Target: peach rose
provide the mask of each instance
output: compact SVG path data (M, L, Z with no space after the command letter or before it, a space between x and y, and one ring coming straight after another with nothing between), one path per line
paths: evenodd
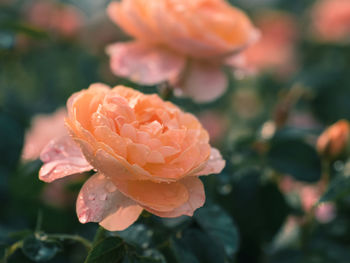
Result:
M326 41L334 42L346 40L350 40L350 0L319 0L314 6L311 11L312 21L312 28L316 35L322 39Z
M66 110L62 108L58 110L52 114L42 114L38 115L33 118L30 130L26 133L23 151L22 152L22 159L27 160L33 160L39 158L40 153L47 144L51 140L58 136L60 136L66 132L64 124L64 119L67 114Z
M183 112L170 102L165 102L156 95L147 95L123 86L118 86L112 89L102 84L94 84L89 89L73 94L67 102L68 114L66 125L71 135L52 141L41 154L44 164L39 173L40 179L49 182L75 173L94 169L98 172L83 185L77 200L77 212L80 222L98 222L108 230L121 230L133 223L144 209L161 217L177 217L183 215L192 215L195 210L203 205L205 198L203 185L198 176L221 172L225 164L218 150L210 148L208 134L193 115Z
M257 27L261 30L261 38L254 44L245 50L242 54L244 60L243 65L249 71L255 73L264 70L278 70L281 74L285 74L291 71L295 68L295 45L297 34L297 27L295 22L295 18L291 15L286 13L274 11L265 11L257 16L256 23Z
M112 2L107 9L110 18L135 40L128 42L113 44L106 49L111 58L111 69L115 75L129 78L135 82L147 85L155 85L167 81L175 87L180 89L183 94L190 96L197 102L205 102L218 98L227 88L227 79L223 71L223 66L226 60L240 51L257 38L259 34L245 14L241 11L222 0L155 0L151 2L144 0L123 0L119 2Z
M331 126L321 134L317 141L317 149L320 154L326 157L333 159L344 153L349 143L350 127L348 120L340 120Z

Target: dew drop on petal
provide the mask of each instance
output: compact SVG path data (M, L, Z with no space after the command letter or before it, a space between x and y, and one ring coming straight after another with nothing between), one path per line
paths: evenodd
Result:
M84 211L80 216L79 214L79 221L84 224L85 223L87 222L87 215Z
M95 194L89 194L88 199L88 200L92 201L95 200L96 196Z
M101 194L99 197L100 200L102 201L107 200L107 194L103 193L105 194Z
M111 182L108 182L105 187L107 191L111 193L116 191L117 189L115 185Z

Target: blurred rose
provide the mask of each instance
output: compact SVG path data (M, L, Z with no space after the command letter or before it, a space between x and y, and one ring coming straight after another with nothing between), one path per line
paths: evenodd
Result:
M312 28L315 34L323 40L326 41L337 41L350 40L350 0L318 0L314 6L311 12L312 20Z
M315 212L315 216L318 221L322 223L328 223L332 221L336 216L336 208L334 204L332 203L324 203L322 204L321 204L317 207Z
M138 83L148 85L155 85L167 81L181 90L183 94L191 97L198 102L204 102L216 99L226 90L228 83L227 79L222 69L226 60L232 62L229 58L236 54L256 39L259 35L248 18L243 12L222 0L197 0L193 1L183 0L156 0L151 2L144 0L123 0L119 2L113 2L109 5L108 12L111 19L130 35L136 39L134 41L114 44L108 47L107 51L111 58L111 69L116 75L129 78Z
M280 181L279 186L282 192L286 194L299 194L302 209L307 213L310 213L321 197L324 190L324 186L322 182L315 184L308 184L296 181L292 177L288 176L284 176ZM336 206L332 203L322 203L315 208L315 218L321 223L327 223L331 221L335 218L336 214Z
M67 37L71 37L75 35L84 23L84 17L82 13L75 7L70 5L47 1L34 1L30 7L25 9L29 22L38 27L44 29L56 32L62 35Z
M319 153L323 156L327 158L333 159L339 156L344 153L348 145L349 141L349 137L350 129L349 122L346 120L341 120L331 126L320 135L317 142L317 149Z
M30 130L26 133L24 147L22 157L25 160L33 160L39 158L40 153L48 142L58 136L62 136L63 134L67 134L66 130L64 126L64 119L66 116L66 110L62 108L58 110L52 114L44 114L38 115L33 118Z
M294 70L296 63L295 59L296 55L295 50L295 44L297 36L297 32L296 19L291 15L286 13L274 11L265 11L256 18L256 25L261 31L261 37L258 42L254 44L243 52L243 66L251 72L259 72L265 70L275 70L284 75Z
M102 84L94 84L88 90L84 90L71 96L67 103L68 113L66 124L74 140L67 136L51 141L41 153L41 158L44 164L40 171L40 179L50 182L74 173L95 169L99 172L94 175L84 184L77 201L77 212L80 222L98 222L108 230L121 230L133 223L144 209L160 217L177 217L183 215L192 215L197 208L203 205L205 198L203 185L198 176L221 172L225 164L218 150L210 147L208 134L193 115L183 112L170 102L165 102L156 95L146 95L126 87L118 86L112 89Z
M203 126L208 132L210 137L210 141L213 143L217 142L220 140L227 130L228 126L228 120L222 113L211 111L207 111L200 113L198 116L199 120Z

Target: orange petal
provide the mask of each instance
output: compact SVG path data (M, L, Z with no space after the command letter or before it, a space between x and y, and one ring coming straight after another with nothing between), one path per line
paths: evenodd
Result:
M68 135L55 139L51 140L41 153L40 158L44 163L39 172L39 178L46 182L50 182L73 174L80 173L91 170L92 166L87 162L77 144Z
M215 148L211 148L211 151L210 156L207 162L196 171L194 173L195 176L199 176L213 174L218 174L222 171L225 166L226 162L223 159L219 151Z
M195 210L202 206L205 201L205 193L204 189L203 184L199 178L195 177L187 177L178 182L182 183L187 189L189 193L189 197L187 202L171 211L167 212L162 212L152 209L145 207L145 209L152 213L161 217L165 217L169 218L178 217L183 215L192 216Z
M101 222L100 223L101 226L110 231L120 231L124 230L136 221L141 213L142 213L143 208L138 205L134 204L132 205L127 206L123 207L120 207L117 211L106 218Z

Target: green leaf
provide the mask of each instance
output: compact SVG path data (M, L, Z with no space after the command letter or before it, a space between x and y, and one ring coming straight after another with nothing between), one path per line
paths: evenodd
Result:
M123 263L166 263L166 261L164 257L159 251L154 249L150 249L146 250L140 255L135 251L128 249L128 252L125 257L123 261Z
M178 263L179 262L183 262L200 263L196 257L186 246L187 245L183 243L176 239L171 239L170 244L171 247L174 255Z
M173 238L171 241L171 246L175 257L177 262L181 263L185 262L202 263L225 263L225 253L224 248L220 246L206 233L200 229L196 228L189 228L178 234L180 237Z
M35 235L33 235L24 239L22 248L22 252L30 259L36 262L42 262L47 261L53 258L61 249L61 248L58 242L39 237Z
M124 240L129 243L145 249L146 248L147 248L151 245L153 232L144 225L142 224L133 224L125 230L123 231L117 232L117 235L121 237Z
M323 196L319 199L318 204L326 202L335 201L344 196L350 193L350 176L338 175L330 184L327 189Z
M122 262L123 259L125 254L125 248L123 240L118 237L107 237L107 238L98 243L92 250L85 261L85 263L95 263L110 262L117 263Z
M308 182L315 182L319 180L321 176L321 162L319 157L315 149L311 145L307 144L304 140L300 138L281 137L277 137L271 141L271 147L268 154L268 160L271 166L279 172L293 176L296 180Z
M216 205L210 205L200 209L195 213L194 217L198 223L215 241L224 246L225 251L228 256L233 256L237 252L239 245L239 235L236 227L232 219L223 209Z

